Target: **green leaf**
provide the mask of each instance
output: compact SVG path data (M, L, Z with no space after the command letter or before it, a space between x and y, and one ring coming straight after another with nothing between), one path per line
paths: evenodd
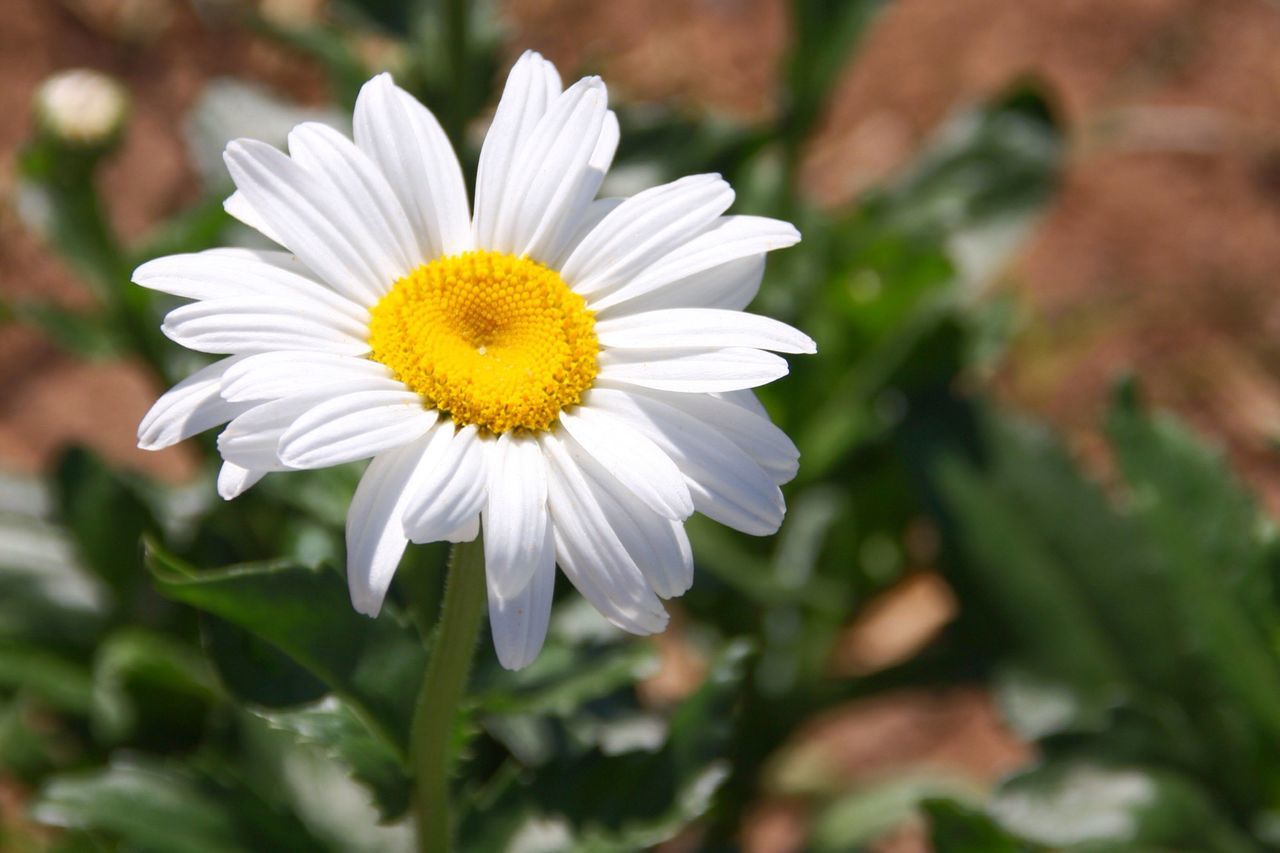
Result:
M973 800L977 793L970 782L950 777L943 772L926 776L913 774L888 778L838 797L823 807L816 816L811 830L810 847L816 853L838 853L862 847L889 833L917 814L923 801L937 797L952 797Z
M242 849L234 818L211 796L203 790L195 777L177 768L164 765L118 761L103 769L55 779L41 793L33 808L35 820L56 826L102 832L126 842L132 849L160 853L222 853Z
M789 129L787 136L796 140L796 144L807 135L820 114L839 74L845 66L856 44L878 12L885 4L885 0L801 0L793 3L795 36L789 58L788 71L793 117L788 121Z
M199 572L148 541L146 552L147 562L159 591L168 597L206 611L251 632L274 645L343 698L402 754L406 746L415 693L425 665L425 651L412 630L399 622L386 608L377 620L361 616L352 609L345 585L335 573L276 563L249 564Z
M556 642L554 635L531 665L515 673L504 671L477 674L470 701L482 712L501 715L524 714L547 714L568 715L589 701L631 684L653 671L657 663L651 645L638 642L617 643L601 647L579 642Z
M1005 723L1024 740L1032 741L1063 733L1076 732L1100 732L1106 729L1110 719L1107 709L1086 701L1072 684L1050 678L1043 673L1015 665L1001 667L996 673L994 687L995 697Z
M889 229L916 234L958 234L1025 217L1041 207L1057 184L1063 144L1044 98L1034 91L1025 89L987 107L958 113L938 130L909 169L875 202L885 205Z
M1203 791L1183 777L1168 771L1129 766L1110 766L1075 760L1051 763L1015 777L1003 786L991 803L990 811L1001 826L1032 841L1056 847L1088 845L1090 849L1134 850L1159 848L1221 851L1227 853L1256 849L1220 814Z
M101 160L100 153L77 152L45 141L28 145L18 158L20 181L19 192L25 202L18 207L27 225L47 242L93 286L100 297L108 300L112 289L128 279L128 273L115 236L108 225L93 183L93 174Z
M128 740L157 751L164 751L191 745L202 736L205 716L219 695L210 668L197 651L169 636L138 628L125 628L111 635L100 645L93 673L93 720L96 733L111 744Z
M42 645L51 650L83 652L89 648L106 621L110 597L104 585L86 571L77 559L71 539L64 530L46 521L48 496L40 484L0 474L0 636Z
M1183 631L1190 636L1187 644L1202 660L1201 677L1214 683L1206 690L1205 701L1222 703L1229 698L1245 707L1260 730L1257 749L1280 738L1280 664L1274 641L1280 637L1280 613L1275 606L1274 587L1258 537L1261 519L1251 496L1239 485L1222 456L1207 449L1186 428L1170 417L1147 416L1139 409L1132 393L1120 395L1107 420L1108 432L1132 493L1132 510L1164 555Z
M0 641L0 688L10 691L21 691L38 697L51 707L71 714L88 714L92 688L89 672L83 666L39 647Z
M325 754L344 765L355 778L371 790L384 820L393 820L404 814L409 805L411 783L403 764L393 749L375 735L350 707L335 697L329 697L319 702L299 709L283 711L253 711L273 728L292 734L299 742L316 746Z
M665 742L659 747L592 747L577 755L564 751L532 772L506 777L493 802L481 801L465 818L461 833L466 849L487 849L494 844L504 846L531 822L570 822L575 843L564 846L577 851L627 851L648 847L669 839L710 808L713 796L729 775L728 749L736 702L751 646L745 641L730 642L715 661L702 688L678 707L668 722ZM496 813L505 817L499 825L490 825L489 818ZM569 723L568 728L581 729L581 720ZM619 721L628 726L635 717ZM597 743L607 743L608 738L595 738Z
M52 778L41 790L32 807L33 818L42 823L89 832L103 843L102 835L119 842L122 849L152 853L228 853L245 850L326 850L295 816L270 805L226 768L212 767L209 772L172 761L118 757L100 769Z
M984 813L954 800L940 799L930 799L921 804L929 824L931 842L936 853L1030 853L1043 848L1017 838L1007 832Z
M1114 702L1118 691L1125 683L1125 673L1105 633L1097 625L1087 596L1077 589L1072 577L1074 566L1063 561L1043 539L1042 532L1027 520L1023 506L956 456L942 458L936 467L941 492L956 520L956 535L966 557L963 570L975 596L999 619L1017 658L1045 676L1068 683L1089 707L1099 712Z
M129 602L145 576L142 570L140 540L145 533L159 531L159 526L148 507L131 484L87 450L76 448L65 453L57 467L55 479L58 514L71 535L77 551L84 564L115 590L121 602Z
M318 700L328 692L326 684L269 642L245 629L209 614L201 623L202 644L224 687L241 701L268 708L290 707Z
M0 765L8 776L28 782L37 781L52 770L83 760L82 751L83 745L77 733L64 725L60 716L50 714L48 704L30 694L19 693L14 697L0 701Z

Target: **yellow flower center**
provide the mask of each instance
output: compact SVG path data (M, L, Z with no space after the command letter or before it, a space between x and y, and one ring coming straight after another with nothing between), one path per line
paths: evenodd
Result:
M433 260L400 279L371 311L370 340L373 358L391 368L398 379L460 425L474 424L495 434L514 429L549 430L563 408L577 404L596 376L598 345L594 330L594 315L555 271L525 258L481 250Z

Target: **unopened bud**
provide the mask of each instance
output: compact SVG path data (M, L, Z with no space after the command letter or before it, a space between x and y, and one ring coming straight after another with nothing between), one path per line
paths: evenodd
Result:
M34 105L37 121L44 132L63 144L79 147L94 147L103 146L114 140L124 125L128 107L128 97L123 87L113 78L101 72L88 69L71 69L54 74L42 83L35 94Z

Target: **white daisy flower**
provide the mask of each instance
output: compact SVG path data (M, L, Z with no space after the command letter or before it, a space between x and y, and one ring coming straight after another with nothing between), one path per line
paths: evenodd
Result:
M481 151L473 215L458 160L433 115L384 73L365 84L354 109L354 142L323 124L302 123L288 136L289 156L256 140L232 141L224 156L237 188L226 209L287 251L225 249L155 259L136 270L136 283L194 301L168 313L162 331L190 349L229 356L195 373L161 397L139 426L139 446L158 450L222 423L220 494L232 499L269 472L316 468L372 458L353 499L347 521L348 582L355 609L376 616L407 542L483 540L490 620L499 660L510 669L531 663L545 639L557 566L610 622L637 635L662 631L668 620L661 599L681 595L692 583L692 555L682 522L695 511L751 535L776 532L786 511L779 485L795 476L799 452L748 390L786 375L787 363L774 352L813 353L814 341L786 324L742 311L759 289L766 252L800 240L792 224L765 218L725 214L735 194L717 174L688 177L626 197L594 200L620 137L601 79L586 77L563 91L555 67L534 52L514 65Z

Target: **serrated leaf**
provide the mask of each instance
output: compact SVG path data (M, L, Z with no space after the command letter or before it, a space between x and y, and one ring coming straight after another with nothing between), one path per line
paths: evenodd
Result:
M678 707L667 724L666 741L611 754L596 746L576 755L562 751L545 764L516 780L510 777L497 801L467 815L461 831L466 846L509 845L512 835L527 827L568 820L575 840L570 849L577 851L627 851L649 847L668 839L709 809L713 796L729 775L730 767L727 751L735 706L751 645L737 640L726 647L714 663L703 686ZM486 818L493 813L505 816L500 826L489 826Z
M370 789L385 822L402 816L410 803L411 783L402 762L393 749L375 735L351 708L332 695L312 705L296 709L274 711L258 710L252 711L275 729L290 733L301 743L313 745L345 766L356 779Z
M378 619L368 619L352 610L345 585L335 573L276 563L248 564L207 571L197 571L149 542L146 551L147 563L159 591L166 596L218 616L270 642L356 708L402 755L408 742L409 721L425 662L425 651L411 628L398 622L388 609Z
M610 644L602 647L585 643L559 641L553 636L530 666L517 672L495 671L477 673L472 701L481 713L503 715L526 714L568 714L587 702L633 683L652 671L656 663L653 648L647 644L636 642Z

